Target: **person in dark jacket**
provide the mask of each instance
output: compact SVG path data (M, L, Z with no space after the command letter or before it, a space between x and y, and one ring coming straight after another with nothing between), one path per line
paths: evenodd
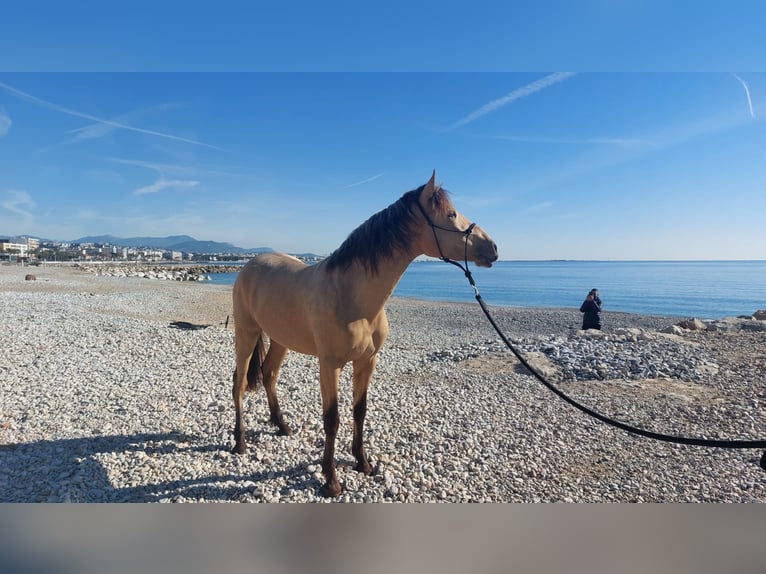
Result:
M602 305L598 290L594 288L588 294L579 311L583 313L583 321L582 330L595 329L601 330L601 318L600 314Z

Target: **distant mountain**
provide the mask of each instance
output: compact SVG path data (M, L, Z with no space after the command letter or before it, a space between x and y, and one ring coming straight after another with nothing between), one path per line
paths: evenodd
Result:
M223 253L237 254L242 253L265 253L275 251L269 247L262 247L247 249L235 246L229 243L210 241L201 241L187 235L160 237L135 237L123 238L110 235L103 235L99 236L85 236L71 241L71 243L94 243L115 245L125 247L163 249L170 251L180 251L190 253L204 253L208 254Z

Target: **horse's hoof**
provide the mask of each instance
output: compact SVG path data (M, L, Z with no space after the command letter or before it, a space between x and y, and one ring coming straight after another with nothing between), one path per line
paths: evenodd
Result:
M327 497L336 497L340 495L342 491L342 488L339 482L337 480L331 483L330 482L326 483L322 486L321 491L322 496Z
M279 427L277 431L277 435L280 436L290 436L292 435L292 431L289 426L284 425L286 426Z
M367 460L363 462L358 462L354 468L354 470L362 473L369 476L374 473L374 470Z
M243 443L237 443L232 450L233 455L234 454L245 454L247 450L247 446Z

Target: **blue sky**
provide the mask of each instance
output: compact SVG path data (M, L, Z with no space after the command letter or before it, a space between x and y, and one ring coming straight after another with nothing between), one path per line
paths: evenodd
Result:
M364 219L427 180L433 168L461 211L493 234L505 259L766 259L766 227L761 221L766 205L766 76L763 72L766 4L752 0L677 2L610 0L445 3L432 1L231 3L134 0L129 9L95 0L68 3L32 0L3 5L0 41L0 235L30 234L64 240L97 233L123 236L184 234L248 247L269 246L283 251L329 253Z
M102 233L121 236L185 234L247 247L270 246L281 251L329 253L364 219L426 181L433 168L460 210L491 233L504 259L766 259L766 131L766 73L596 73L542 72L538 73L190 73L0 74L0 235L30 234L61 240Z
M132 0L128 3L99 0L18 0L4 3L0 9L0 71L478 71L485 72L508 71L572 70L691 71L761 70L763 66L765 4L760 0L435 0L388 0L381 2L350 0L288 0L251 2L240 0Z

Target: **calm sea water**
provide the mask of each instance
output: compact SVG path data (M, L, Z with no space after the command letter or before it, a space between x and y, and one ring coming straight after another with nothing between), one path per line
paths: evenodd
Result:
M766 261L505 261L496 263L491 269L470 267L483 299L488 305L530 307L579 307L590 288L598 288L605 310L655 315L689 316L708 319L751 314L758 309L766 309ZM475 302L474 293L463 273L454 266L438 261L423 261L410 264L393 295L427 300ZM233 284L237 274L213 274L213 283Z

